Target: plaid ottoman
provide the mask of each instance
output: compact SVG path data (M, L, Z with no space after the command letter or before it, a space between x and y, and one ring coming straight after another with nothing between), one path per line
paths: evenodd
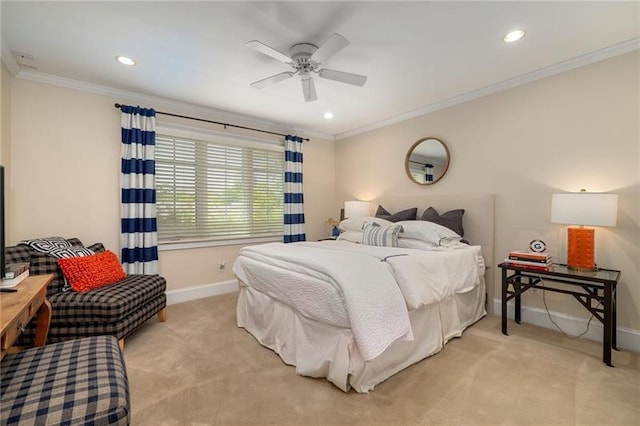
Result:
M128 380L121 352L116 339L111 336L93 336L30 349L19 353L8 355L2 360L0 367L0 425L18 424L23 425L73 425L77 424L104 425L129 425L130 412Z

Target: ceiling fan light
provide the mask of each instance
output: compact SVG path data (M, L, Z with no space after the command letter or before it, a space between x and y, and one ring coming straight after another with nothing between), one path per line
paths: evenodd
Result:
M523 38L525 34L526 33L522 30L515 30L508 33L503 37L503 41L507 43L510 43L515 42Z
M130 66L134 66L136 63L132 58L125 56L117 56L116 59L118 62L124 65Z
M329 120L333 118L334 116L332 112L329 111L324 113L324 118L327 120Z

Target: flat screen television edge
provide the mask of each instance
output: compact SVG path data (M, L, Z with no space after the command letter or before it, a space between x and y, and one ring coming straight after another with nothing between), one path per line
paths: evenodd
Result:
M0 165L0 279L3 279L5 276L5 271L6 267L5 260L5 170L4 166Z

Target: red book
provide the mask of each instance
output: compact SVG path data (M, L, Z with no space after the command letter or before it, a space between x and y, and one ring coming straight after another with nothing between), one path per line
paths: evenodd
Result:
M541 253L526 252L516 251L511 251L509 254L509 258L515 258L528 259L532 261L548 261L551 257L550 255Z
M550 263L551 261L551 257L543 258L536 258L518 255L509 254L508 259L511 260L518 262L519 261L529 262L543 264Z
M525 264L508 260L507 263L511 266L530 270L545 271L550 271L552 267L552 265L545 265L543 264L539 265Z

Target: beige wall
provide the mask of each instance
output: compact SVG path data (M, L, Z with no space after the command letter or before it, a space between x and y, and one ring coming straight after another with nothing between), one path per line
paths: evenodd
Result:
M544 237L559 260L565 259L565 228L549 223L551 193L584 189L595 192L614 192L620 194L618 226L614 228L596 228L596 257L600 266L623 270L618 297L618 324L640 331L639 180L639 57L636 51L399 123L336 142L336 203L355 198L369 200L384 194L401 194L464 193L475 192L496 194L496 259L503 258L532 234ZM415 141L426 136L435 136L447 144L451 153L451 165L445 177L433 186L423 187L411 182L405 174L404 161L406 152ZM583 318L587 312L574 300L564 295L547 294L548 309ZM526 294L523 304L542 307L542 297ZM499 292L499 282L489 288L491 298Z
M1 118L0 123L0 164L8 167L10 144L10 130L11 110L10 106L11 98L11 77L9 72L4 63L1 63L0 86L0 114Z
M109 249L119 253L120 112L112 106L118 99L21 79L12 79L11 118L11 184L8 194L8 203L13 219L7 231L7 244L13 244L24 238L60 235L79 237L86 245L100 240ZM167 278L169 290L214 283L233 279L231 267L240 246L225 246L196 249L164 251L160 252L160 273ZM308 240L323 238L327 232L324 222L332 213L335 180L334 155L334 141L313 138L305 147L305 207ZM228 265L223 272L218 271L218 265L223 259Z
M10 161L11 145L11 97L12 79L9 71L3 62L2 62L0 77L0 157L0 165L5 166L5 187L7 191L11 184L11 179L10 175L11 167ZM10 201L8 192L6 192L5 199L5 224L4 235L5 241L9 241L10 226L12 222L12 215L10 209Z

